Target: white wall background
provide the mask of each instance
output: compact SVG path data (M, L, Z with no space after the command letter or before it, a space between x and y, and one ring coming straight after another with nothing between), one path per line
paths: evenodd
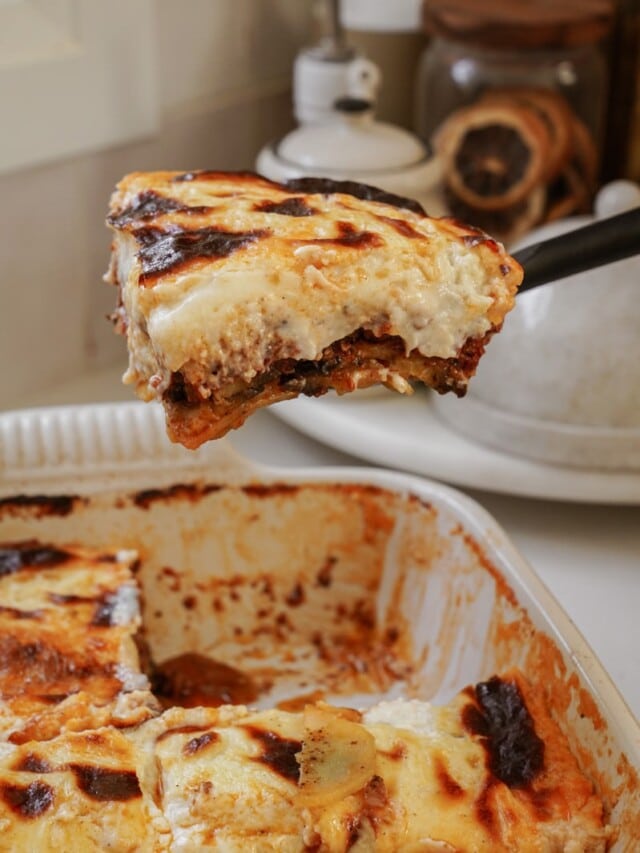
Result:
M311 39L311 2L299 0L139 0L150 8L150 29L145 38L151 68L148 97L157 99L155 128L146 135L103 148L95 141L82 153L7 171L0 157L0 408L11 408L23 398L91 369L126 360L123 340L114 335L104 316L114 307L115 291L100 280L108 261L109 234L103 223L109 196L115 182L128 171L150 169L251 168L260 145L291 127L290 86L291 65L297 49ZM70 109L80 113L83 122L90 122L92 107L75 92L71 105L69 89L53 87L50 97L58 100L61 113ZM23 116L35 106L23 98L18 115L0 114L0 134L24 132ZM4 65L21 47L13 44L13 52L0 49L0 82ZM1 0L0 14L12 6L27 6L27 0ZM90 5L103 0L69 0L68 7ZM127 98L127 78L121 74L117 84ZM139 1L127 0L121 26L127 26L126 8ZM123 68L114 58L113 73Z

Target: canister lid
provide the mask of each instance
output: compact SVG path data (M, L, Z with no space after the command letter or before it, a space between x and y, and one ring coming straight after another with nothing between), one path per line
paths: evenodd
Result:
M285 160L314 174L319 170L334 169L349 171L366 169L379 171L409 168L423 161L428 153L424 145L418 137L403 128L374 119L370 104L351 98L344 98L337 104L332 120L320 124L304 125L289 133L278 145L278 154Z
M474 44L478 46L499 49L552 49L573 47L597 42L609 32L613 20L614 0L513 0L424 0L422 10L423 23L427 33Z

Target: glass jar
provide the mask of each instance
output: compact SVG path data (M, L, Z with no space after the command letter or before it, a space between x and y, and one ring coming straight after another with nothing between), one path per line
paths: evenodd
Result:
M588 210L597 186L600 150L607 95L607 65L601 44L611 25L613 9L610 0L565 0L561 3L532 3L525 0L491 0L479 5L476 0L425 0L423 20L431 39L420 60L416 91L416 130L423 140L432 144L443 162L443 201L448 211L506 240L513 240L540 223Z

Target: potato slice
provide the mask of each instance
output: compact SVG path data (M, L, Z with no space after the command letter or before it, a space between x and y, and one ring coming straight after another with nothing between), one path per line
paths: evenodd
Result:
M325 806L357 792L363 788L376 772L376 749L374 737L361 725L339 716L331 709L316 705L306 707L304 711L305 734L301 751L296 755L300 768L299 795L302 805L310 807Z

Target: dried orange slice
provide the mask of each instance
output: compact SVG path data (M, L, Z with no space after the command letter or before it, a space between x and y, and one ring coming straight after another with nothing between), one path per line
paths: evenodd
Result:
M549 147L546 153L545 180L551 180L557 176L566 165L570 158L573 147L573 113L566 100L562 95L550 89L536 88L510 88L490 90L482 96L482 103L501 103L527 107L533 110L544 122L549 135Z
M457 198L466 204L481 210L497 210L506 208L524 199L534 186L544 181L546 172L546 160L550 147L550 136L544 121L532 109L509 103L478 102L453 112L437 132L434 141L436 149L442 158L445 180Z

